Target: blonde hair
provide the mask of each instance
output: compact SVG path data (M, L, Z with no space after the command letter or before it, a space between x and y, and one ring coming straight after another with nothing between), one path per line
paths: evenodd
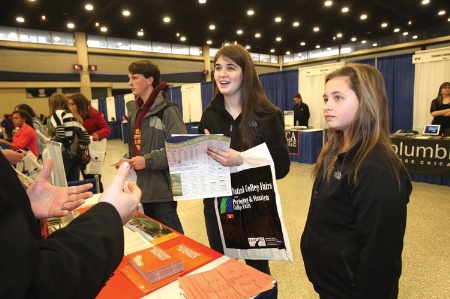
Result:
M63 94L53 94L53 95L49 97L49 104L50 114L52 114L57 110L64 110L65 112L72 113L76 120L82 124L83 120L78 113L74 112L71 111L68 106L68 98Z

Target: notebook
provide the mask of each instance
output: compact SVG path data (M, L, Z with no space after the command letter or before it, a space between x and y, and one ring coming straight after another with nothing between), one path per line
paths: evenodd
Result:
M422 135L433 136L439 136L440 130L440 125L425 125L423 129Z

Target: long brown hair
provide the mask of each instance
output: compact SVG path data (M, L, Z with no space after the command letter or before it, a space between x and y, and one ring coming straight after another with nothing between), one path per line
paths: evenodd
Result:
M71 112L71 111L68 106L68 101L67 97L63 94L53 94L53 95L49 97L49 104L50 114L52 114L57 110L64 110L65 112L72 113L72 114L79 123L83 123L83 121L79 114L75 112Z
M89 109L90 105L90 101L81 93L74 93L67 98L73 101L73 102L77 108L77 112L83 120L84 120L90 117L90 113Z
M442 90L443 87L450 86L450 82L445 82L440 85L436 99L439 104L442 104L443 101Z
M240 135L239 150L246 150L258 144L257 135L255 128L256 122L260 125L259 121L273 117L279 110L267 97L261 85L252 60L250 55L244 47L238 44L234 44L223 46L216 54L214 60L214 65L221 56L226 57L234 62L242 68L242 82L240 90L240 100L242 112L242 118L240 122L239 129ZM221 94L214 79L213 83L214 93L214 98Z
M397 155L392 148L389 135L389 126L388 99L384 80L381 73L375 68L369 65L363 64L348 64L326 76L325 82L338 77L344 77L348 78L349 86L355 93L359 101L359 107L348 133L351 141L349 146L348 151L356 151L356 156L350 161L350 166L354 171L353 179L356 183L359 168L371 150L378 145L382 152L383 156L390 168L394 171L399 179L399 170L404 168ZM325 176L329 179L337 159L337 155L344 142L343 132L332 129L328 129L328 140L320 153L312 175L317 176L324 162L329 160L330 162L326 167Z

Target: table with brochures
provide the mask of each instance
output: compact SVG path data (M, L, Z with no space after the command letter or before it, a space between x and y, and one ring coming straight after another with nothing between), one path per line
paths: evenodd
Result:
M235 260L221 254L188 237L178 233L137 211L135 215L124 228L125 240L125 255L122 261L112 276L98 295L97 299L116 298L128 299L143 298L150 299L165 298L191 298L186 296L180 286L179 277L189 276L194 277L199 276L199 273L206 273L220 268L230 262L235 262ZM202 256L201 264L190 265L188 261L184 261L185 265L185 271L174 277L169 277L159 283L148 285L139 285L140 279L134 280L133 275L130 276L128 271L134 271L126 255L136 250L139 250L141 245L134 242L135 235L144 236L146 242L152 243L149 248L159 247L165 250L179 246L183 247ZM98 201L100 194L95 194L92 198L88 199L85 204L74 212L75 215L82 213ZM277 286L275 281L271 279L270 282L276 286L271 289L250 298L274 298L273 295L277 293ZM257 274L266 275L252 268L251 271L257 271ZM243 263L237 262L246 267Z

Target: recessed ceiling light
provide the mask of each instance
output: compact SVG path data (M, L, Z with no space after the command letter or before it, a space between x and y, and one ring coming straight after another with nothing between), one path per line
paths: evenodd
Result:
M71 29L75 28L75 27L74 23L69 22L68 24L67 22L67 27Z
M297 27L301 24L297 21L295 21L294 23L293 21L293 26L296 27Z
M96 27L99 27L100 24L97 22L95 24Z
M200 0L198 1L201 5L202 4L206 3L206 0Z
M45 21L46 20L46 16L44 15L42 15L41 18L42 21Z
M186 42L186 37L183 36L179 39L184 42L185 40Z
M20 17L16 17L16 21L20 23L26 22L25 21L25 19L24 18L19 16Z
M275 20L275 22L281 22L282 18L281 20L281 17L276 17Z
M395 28L394 31L395 32L399 32L401 30L399 28Z
M131 12L128 10L123 10L122 13L122 15L127 17L131 15Z
M246 45L245 48L248 50L251 48L250 45Z
M103 32L107 32L108 28L107 30L107 27L104 26L99 29Z
M275 52L275 49L270 49L270 52L273 53Z
M138 37L139 36L143 36L144 34L144 33L143 29L139 29L141 30L137 32Z
M319 27L314 27L313 30L314 32L318 32L320 30Z
M349 8L347 7L343 7L341 10L341 12L345 13L349 12Z
M385 22L381 24L381 27L385 28L386 27L389 25Z
M164 17L163 20L165 23L169 23L171 20L171 18L169 17Z
M378 44L377 43L373 43L373 45L375 48Z
M327 6L331 6L332 5L332 1L325 1L324 5Z
M92 11L94 8L92 4L89 3L85 5L85 9L89 11Z
M331 51L331 47L329 47L325 50L330 51Z
M280 37L276 37L276 41L279 42L283 39Z
M446 13L446 11L444 10L442 10L438 12L438 15L445 15Z
M341 38L343 36L342 33L337 33L336 37L337 35L337 38Z
M261 34L260 33L256 33L255 36L257 38L261 37Z
M291 53L292 52L288 51L287 50L286 55L290 55Z
M209 27L210 30L214 30L216 28L215 25L211 24Z
M316 48L319 49L320 47L320 45L316 45Z
M416 35L412 36L412 39L417 39L418 37L419 36Z
M353 40L353 42L357 40L357 38L356 37L352 37L351 40L352 42Z
M361 43L364 44L366 43L366 40L362 40Z
M307 44L305 42L301 42L300 44L301 46L305 46Z
M363 20L367 19L367 15L366 14L362 14L360 17L361 20Z
M404 37L405 36L409 34L408 32L403 32Z
M211 39L210 41L209 39L206 43L209 45L213 44L212 43Z
M422 3L424 5L428 4L431 2L428 0L423 0Z
M243 30L239 29L239 31L238 29L236 33L240 35L243 34Z
M410 26L414 23L412 21L408 21L408 25Z
M252 10L248 10L247 13L247 15L252 16L250 15L254 15L254 11Z

